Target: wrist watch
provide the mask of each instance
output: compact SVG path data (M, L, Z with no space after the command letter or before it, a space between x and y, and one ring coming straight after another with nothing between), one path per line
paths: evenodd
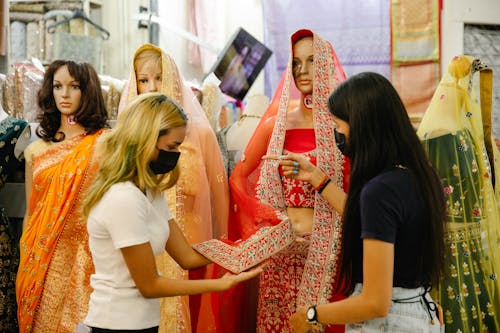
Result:
M316 305L312 305L314 306L310 306L306 312L306 317L309 324L314 325L318 325L319 323L317 320L317 316Z

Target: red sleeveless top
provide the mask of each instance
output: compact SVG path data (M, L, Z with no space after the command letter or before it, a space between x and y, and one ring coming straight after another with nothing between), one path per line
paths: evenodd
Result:
M302 207L313 208L315 199L315 189L310 183L303 181L297 180L284 176L281 166L279 169L285 202L286 207ZM290 152L303 154L314 165L316 165L316 152L315 133L313 128L299 128L287 130L285 136L283 154Z

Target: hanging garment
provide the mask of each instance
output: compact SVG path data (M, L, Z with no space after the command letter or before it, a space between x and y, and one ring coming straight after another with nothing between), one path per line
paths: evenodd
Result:
M492 71L478 60L468 56L457 56L452 60L435 93L418 129L418 135L422 140L430 159L442 180L447 203L445 275L436 291L436 299L443 309L446 332L500 332L500 205L500 155L491 135L491 111Z

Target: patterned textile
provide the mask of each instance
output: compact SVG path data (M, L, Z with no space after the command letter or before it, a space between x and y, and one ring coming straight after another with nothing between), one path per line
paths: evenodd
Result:
M414 62L426 60L430 60L439 61L439 0L414 0L408 1L396 0L392 0L391 4L392 40L392 61L397 63L402 62Z
M8 179L14 179L19 170L23 170L23 163L16 159L14 152L15 146L20 136L25 128L28 124L26 121L12 117L8 117L0 122L0 188L2 188Z
M27 224L20 241L20 263L16 283L16 294L18 306L19 332L74 332L77 322L84 320L91 291L89 279L94 270L88 244L88 237L85 220L80 212L83 195L92 182L97 170L97 164L93 156L95 143L102 130L94 134L78 136L59 143L52 143L39 140L31 144L25 151L26 162L31 164L33 172L33 180Z
M236 164L237 163L242 152L239 150L229 150L227 146L227 137L226 135L231 126L227 126L217 132L216 133L216 137L220 148L223 161L227 175L230 176Z
M18 333L17 316L17 307L15 293L15 286L16 274L19 262L18 255L18 250L16 234L14 231L13 223L20 221L9 221L4 208L0 208L0 331L6 333Z
M43 78L43 72L33 65L27 62L23 62L14 66L15 76L15 88L16 94L15 104L17 107L17 116L24 119L29 122L38 122L37 118L40 111L38 104L38 92L42 86Z
M287 65L288 53L288 45L284 42L295 30L305 27L315 31L333 44L344 69L348 76L365 71L373 71L390 78L390 32L389 1L368 1L360 0L342 1L320 0L299 1L291 0L262 0L264 29L264 40L266 45L274 51L265 68L265 91L267 96L271 96L278 85L281 74Z
M431 161L441 177L447 201L448 210L447 217L445 275L436 291L437 297L434 297L443 308L446 333L500 332L500 223L500 155L491 135L491 111L492 71L478 60L468 56L459 56L452 60L432 99L417 133L423 141Z
M440 22L440 0L421 0L411 1L391 0L391 45L392 81L402 99L415 127L417 127L432 97L432 93L439 82L440 42L439 26Z
M170 97L182 106L189 119L186 138L180 147L181 151L179 163L181 170L181 175L176 185L167 192L168 204L171 211L175 213L175 218L188 241L192 244L202 242L212 238L222 236L227 233L227 228L229 197L227 179L219 147L214 133L200 105L190 89L185 83L173 59L159 48L150 44L144 44L135 51L134 59L145 50L155 50L161 54L162 74L162 84L160 92ZM210 294L199 296L162 298L160 332L191 332L209 333L215 331L212 309L210 302ZM160 272L166 277L176 279L188 279L188 274L184 271L166 253L157 257L157 265ZM121 97L119 112L125 107L128 102L137 96L137 82L133 63L132 63L129 81ZM188 272L198 278L211 277L211 270L204 271Z
M288 217L277 160L262 160L262 155L281 156L285 147L285 136L287 128L287 115L293 100L292 92L296 89L292 75L292 57L290 57L287 68L277 89L272 102L265 113L247 146L242 158L231 175L230 182L232 200L229 235L232 240L246 239L263 227L276 225ZM312 223L311 240L303 269L293 271L301 274L289 276L300 284L297 292L284 288L278 291L269 290L265 287L273 284L269 281L262 281L267 277L274 279L275 275L260 275L260 287L259 294L266 295L273 293L289 294L289 300L293 300L293 304L259 303L257 318L277 307L297 307L328 302L334 294L337 286L338 262L341 250L341 218L317 192L314 199L314 214ZM327 98L336 86L345 79L345 74L331 44L320 36L308 30L301 30L295 34L313 37L314 70L311 74L313 80L312 105L312 114L315 137L317 164L332 180L339 188L344 186L346 178L345 159L336 147L333 134L333 123L327 107ZM231 321L225 320L221 328L225 332L248 332L248 327L239 327L240 317L252 314L252 308L246 303L238 307L237 299L228 293L220 295L221 313L227 316L224 311L234 313L235 319ZM277 332L289 318L282 317L279 321L266 322L258 321L257 332ZM287 270L286 262L282 261L281 270ZM269 242L276 242L272 237L268 237ZM255 294L256 290L249 290Z
M268 291L265 293L259 293L259 307L257 319L257 333L274 332L291 332L288 319L297 309L295 298L300 291L301 283L295 276L302 276L305 265L307 261L308 252L310 245L310 234L302 234L299 236L305 240L302 242L294 242L277 254L273 256L267 261L260 279L260 289ZM324 332L338 332L343 330L343 326L328 326ZM337 298L332 297L331 302ZM282 290L288 290L284 294Z
M201 243L193 245L193 248L217 264L234 273L239 273L249 269L264 261L292 243L295 239L295 235L293 229L289 220L286 220L275 226L263 228L246 240L239 243L236 246L227 244L219 240L214 239Z

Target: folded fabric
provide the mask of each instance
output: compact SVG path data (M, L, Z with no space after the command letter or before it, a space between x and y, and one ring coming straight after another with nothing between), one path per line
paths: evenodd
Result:
M237 274L242 272L257 265L288 246L295 240L296 236L289 219L285 219L276 226L268 227L264 227L247 239L233 245L229 244L217 239L213 239L208 241L193 245L194 249L212 261L233 273Z

